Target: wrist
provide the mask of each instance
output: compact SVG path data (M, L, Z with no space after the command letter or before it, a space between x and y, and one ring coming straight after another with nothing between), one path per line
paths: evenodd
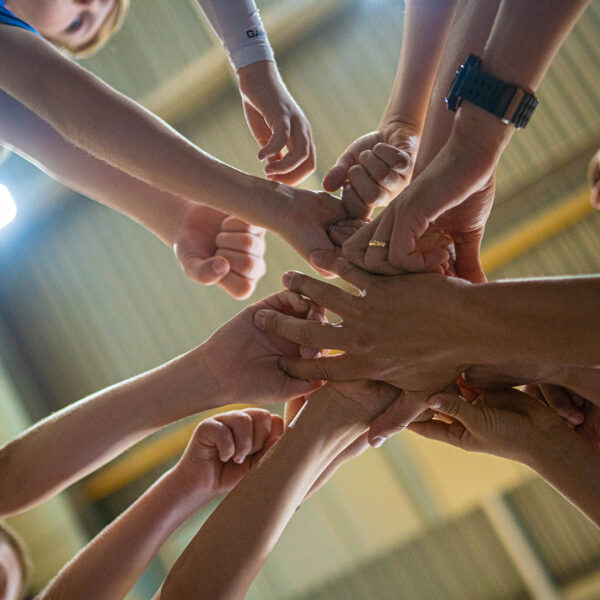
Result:
M474 160L473 169L488 169L490 173L496 168L501 155L514 133L514 127L504 123L496 116L477 106L468 102L464 102L457 111L448 143L460 155L466 153Z
M179 513L183 518L187 518L197 511L216 497L214 492L190 484L189 477L187 477L180 460L180 462L164 473L164 475L158 480L158 484L165 490L165 495L172 497L171 509Z

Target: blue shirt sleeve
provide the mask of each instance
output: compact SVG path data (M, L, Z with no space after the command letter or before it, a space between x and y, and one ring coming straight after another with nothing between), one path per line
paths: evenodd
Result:
M6 8L3 0L0 0L0 25L7 25L19 27L30 31L37 34L36 30L26 22L19 18Z

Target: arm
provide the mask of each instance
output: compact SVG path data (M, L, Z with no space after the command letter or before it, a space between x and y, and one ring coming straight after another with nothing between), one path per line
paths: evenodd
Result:
M226 492L234 486L278 437L282 429L281 419L262 410L250 409L245 411L234 411L200 423L178 464L166 473L121 515L98 535L66 565L37 598L41 600L56 598L63 600L85 598L89 600L115 600L124 598L169 536L194 513L221 493Z
M437 258L430 253L414 253L416 242L430 226L449 210L460 205L468 198L489 185L500 156L512 137L515 128L503 124L501 120L475 105L464 102L457 112L448 141L427 167L401 195L374 221L355 235L344 246L344 251L355 263L383 273L386 267L414 271L428 271ZM581 0L566 3L559 0L553 0L544 5L544 18L539 18L540 4L534 0L503 0L482 56L484 70L494 76L528 90L535 90L543 78L550 63L566 36L589 2ZM490 211L488 205L472 208L465 219L460 219L459 233L463 233L471 228L481 234L482 210ZM390 243L390 250L369 247L368 243L372 238ZM476 248L472 244L470 248L472 256Z
M574 431L553 411L529 396L515 390L506 390L497 392L485 392L474 406L458 396L444 394L433 397L429 402L430 408L455 420L451 425L437 420L411 424L410 429L429 438L449 443L465 450L485 452L522 462L537 472L590 518L596 525L600 526L600 454L584 438Z
M305 116L288 91L279 74L275 59L254 0L237 0L226 2L215 0L198 0L201 7L223 46L236 73L246 119L251 132L261 147L258 156L259 160L267 160L266 174L271 180L292 185L299 182L315 170L315 149L310 126ZM288 156L282 158L281 153L287 145Z
M426 110L437 71L458 0L411 0L406 3L406 10L403 27L402 44L398 67L391 94L376 131L364 135L352 142L325 176L322 187L332 193L345 183L342 194L342 200L349 214L362 218L367 217L375 206L386 204L404 188L408 182L413 169L420 137L425 123Z
M293 513L320 474L337 455L364 431L369 420L395 397L395 390L381 384L355 383L338 386L328 385L317 391L282 438L259 464L225 499L213 513L172 568L163 586L160 596L163 600L198 597L230 600L244 597L252 581L264 563Z
M235 297L240 298L249 295L264 272L262 257L264 250L263 231L208 207L162 191L113 167L66 141L46 122L7 94L0 92L0 111L4 118L0 123L0 138L4 144L66 186L128 216L151 231L166 244L174 249L181 266L189 277L205 285L217 283Z
M302 190L296 191L286 186L250 176L221 163L199 149L141 106L112 89L98 78L64 57L49 44L29 32L10 27L1 27L0 42L7 53L20 59L0 61L0 85L5 91L53 126L58 133L73 144L139 179L176 196L205 204L253 224L273 229L307 256L310 245L333 247L326 233L327 226L345 217L345 211L334 198Z
M74 482L107 462L140 440L163 426L204 410L238 402L266 403L290 400L313 390L316 384L287 377L278 367L278 361L288 355L299 355L299 346L262 333L254 327L252 320L255 311L267 307L277 310L285 310L297 316L307 315L310 305L291 292L281 292L247 308L220 329L201 346L154 370L106 389L67 407L32 427L0 450L0 515L4 517L27 510L61 491ZM31 477L31 465L35 465L36 477Z

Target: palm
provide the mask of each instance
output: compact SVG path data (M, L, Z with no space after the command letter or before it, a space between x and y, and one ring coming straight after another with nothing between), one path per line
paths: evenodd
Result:
M269 309L290 314L302 318L306 314L293 309L285 299L296 295L285 292L269 297L247 308L218 330L207 342L206 362L209 370L215 379L223 388L223 393L230 403L259 403L263 404L290 400L310 391L314 386L286 375L278 366L278 361L284 357L300 357L299 345L272 334L262 332L253 323L255 313L261 309Z

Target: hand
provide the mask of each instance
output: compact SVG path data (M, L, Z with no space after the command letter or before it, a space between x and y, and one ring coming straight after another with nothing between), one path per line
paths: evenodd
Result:
M438 394L432 397L428 403L431 409L454 420L451 424L437 420L410 424L407 428L428 438L445 442L468 451L484 452L530 464L539 456L551 454L553 445L556 439L574 434L568 425L552 410L529 395L513 389L506 390L485 391L471 404L457 394Z
M588 169L588 172L590 184L590 202L595 209L600 210L600 150L594 156L590 162Z
M572 367L562 367L550 365L497 365L495 366L478 366L470 367L464 374L467 384L478 389L490 389L528 384L528 392L547 404L573 426L581 424L585 416L584 403L588 400L600 406L600 369Z
M318 387L318 383L297 380L283 372L278 365L279 360L300 356L300 345L261 331L253 325L255 312L265 309L288 314L296 318L313 319L317 322L324 320L324 311L313 303L292 292L284 291L268 297L246 308L213 334L199 349L202 362L220 389L220 405L236 403L254 403L265 404L288 401L311 392Z
M363 225L362 221L350 220L341 202L336 198L325 193L311 191L299 189L285 188L288 202L282 203L282 210L274 217L272 229L298 252L305 260L309 261L311 253L317 250L335 251L337 245L341 244L345 239ZM316 268L322 275L331 276L326 270Z
M287 272L282 279L288 289L302 294L343 317L339 324L306 322L273 310L263 310L255 312L255 324L264 331L313 348L331 348L342 350L344 354L308 360L288 357L281 363L286 372L301 380L339 380L372 379L385 381L399 388L411 391L442 390L464 370L468 362L461 363L462 349L471 345L466 332L471 321L462 301L461 290L470 284L462 280L430 274L383 277L366 273L343 258L319 251L311 256L317 267L333 272L361 291L361 295L355 296L336 287L296 272Z
M342 203L349 215L356 218L365 219L370 215L375 207L387 204L404 189L411 177L419 141L419 135L413 126L400 122L385 123L377 130L366 134L358 138L349 145L323 179L323 189L328 192L334 192L343 185L342 196Z
M316 169L316 152L309 122L284 85L274 62L266 60L253 63L240 69L237 73L239 87L242 98L244 111L249 128L261 148L258 154L259 160L267 160L265 171L267 179L290 185L298 184ZM283 149L287 147L287 154L283 155Z
M456 274L475 282L486 281L480 264L479 247L494 196L494 173L496 158L488 155L475 146L455 149L456 144L448 143L426 169L373 221L361 229L343 245L343 254L357 265L367 270L384 274L397 274L401 272L427 272L447 259L442 250L436 249L419 252L417 246L418 241L426 231L443 231L452 237L456 246ZM387 243L389 247L369 247L371 239Z
M262 256L265 250L264 229L247 224L236 218L197 203L191 202L184 212L174 238L174 252L186 275L190 278L204 285L217 285L229 293L233 298L242 299L249 297L253 292L257 283L267 270Z
M182 456L174 469L181 477L186 489L190 490L200 496L215 496L230 491L241 479L262 457L283 433L283 423L282 418L261 409L252 408L228 412L202 421L195 430Z

